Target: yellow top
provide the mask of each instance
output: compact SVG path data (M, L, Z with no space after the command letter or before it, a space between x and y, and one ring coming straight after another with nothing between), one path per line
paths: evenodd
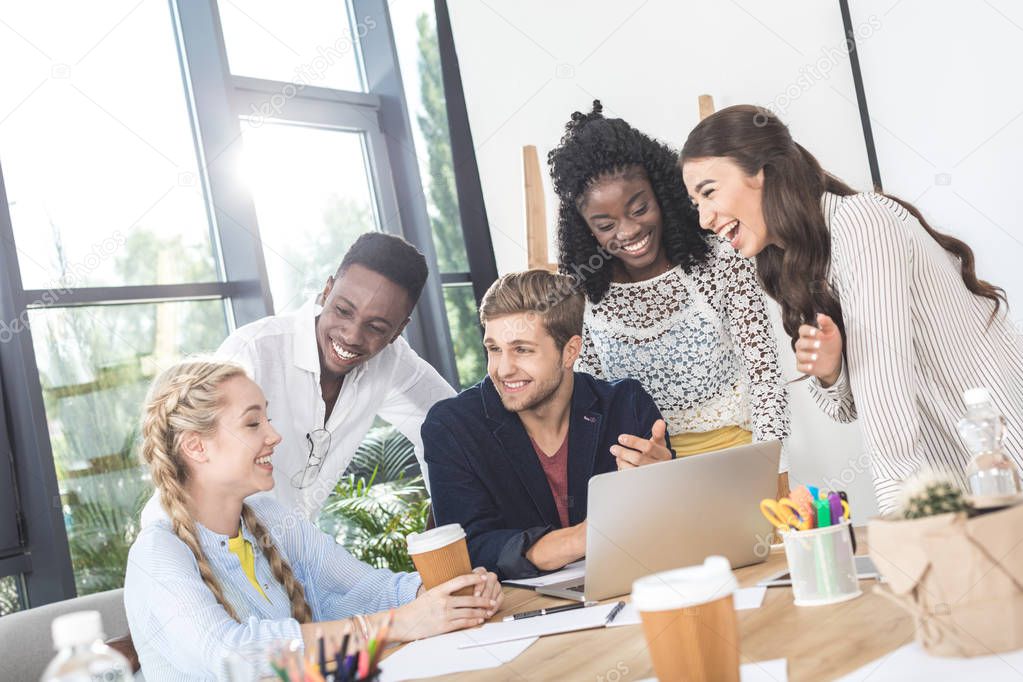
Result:
M693 432L678 434L670 436L670 443L678 458L696 454L752 443L752 433L738 426L729 426L706 432Z
M260 593L265 599L269 600L255 576L255 560L253 548L250 542L244 538L240 528L238 536L229 539L229 550L237 556L243 570L251 583Z

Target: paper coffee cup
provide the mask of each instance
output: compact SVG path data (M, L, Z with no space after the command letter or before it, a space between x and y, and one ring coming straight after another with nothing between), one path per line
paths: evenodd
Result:
M466 541L466 535L460 524L454 523L441 526L418 533L410 533L406 538L409 553L423 582L425 589L431 589L453 578L472 572ZM475 587L471 585L453 593L454 595L465 596L473 594Z
M739 636L737 619L732 596L738 585L727 559L720 556L710 556L700 565L647 576L633 583L632 603L640 615L645 636L657 679L663 682L739 682Z

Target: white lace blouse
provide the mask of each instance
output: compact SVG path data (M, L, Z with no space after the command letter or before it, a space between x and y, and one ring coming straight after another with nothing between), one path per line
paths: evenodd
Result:
M788 400L778 364L777 344L752 261L745 259L720 238L710 236L711 252L706 261L693 267L687 275L679 265L650 280L632 283L613 283L599 304L586 303L583 349L575 369L609 380L630 377L639 380L653 397L668 425L668 433L705 432L734 425L752 431L754 440L785 439L789 433ZM789 469L783 447L781 471Z

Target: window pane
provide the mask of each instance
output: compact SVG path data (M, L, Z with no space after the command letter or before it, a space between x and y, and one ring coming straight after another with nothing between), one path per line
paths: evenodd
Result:
M472 287L470 284L444 285L444 294L459 380L462 388L468 387L478 382L486 372L486 360L483 347L477 308Z
M0 154L25 288L69 287L216 281L217 271L202 194L199 190L197 161L168 5L160 2L77 3L49 1L11 4L0 24L0 63L18 67L3 69L0 80ZM176 255L157 268L123 267L133 245L152 242L173 246Z
M362 91L364 87L358 55L358 38L377 26L374 20L359 20L353 31L345 0L296 0L286 3L273 0L220 0L218 4L230 68L233 74L352 91Z
M21 581L19 576L9 576L0 578L0 617L16 611L22 610L23 606L19 588Z
M145 393L153 376L186 353L214 351L227 334L224 301L198 301L32 310L29 315L78 592L82 594L121 587L128 550L137 532L138 512L151 493L149 481L139 462L136 450L137 426Z
M437 38L433 0L403 0L389 4L396 46L422 180L426 194L434 243L441 272L465 272L469 270L460 220Z
M321 291L327 277L334 273L345 251L360 234L377 229L374 198L368 173L363 134L294 125L264 124L260 126L243 126L246 179L253 196L275 309L278 314L297 309Z

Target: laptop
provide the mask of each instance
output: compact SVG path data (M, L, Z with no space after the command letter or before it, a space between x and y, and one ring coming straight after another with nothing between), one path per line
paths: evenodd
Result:
M702 563L709 554L726 556L734 568L764 562L773 528L758 510L761 499L775 497L781 444L776 440L755 443L626 470L596 475L588 483L587 534L585 576L534 588L540 593L572 600L597 601L630 593L634 580L653 573Z

